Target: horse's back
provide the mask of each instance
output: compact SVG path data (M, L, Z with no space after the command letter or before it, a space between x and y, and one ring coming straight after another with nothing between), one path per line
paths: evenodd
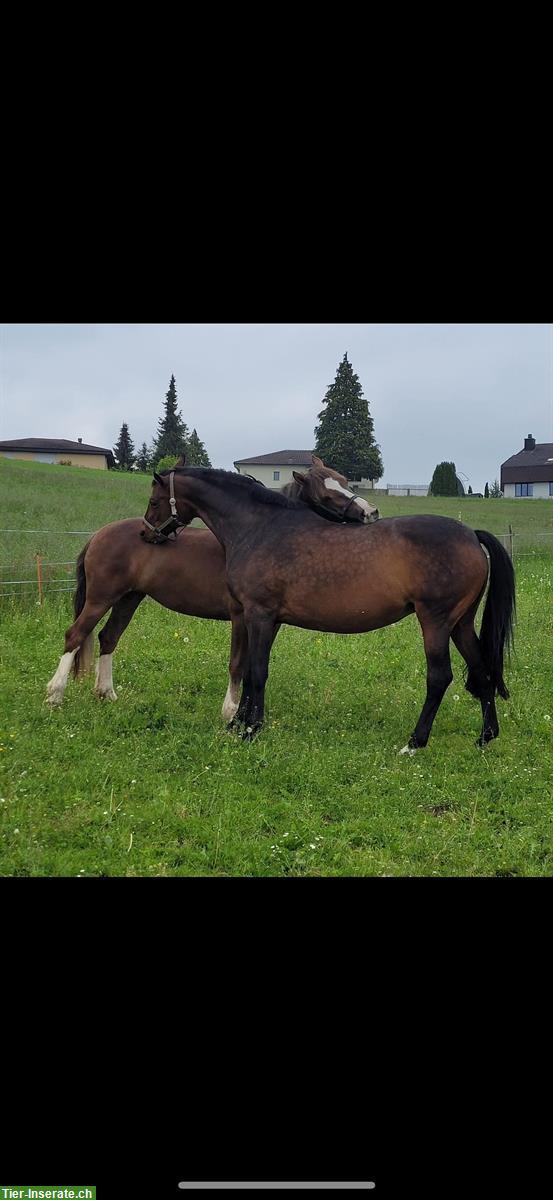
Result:
M85 557L87 588L97 594L119 596L131 590L140 591L150 596L166 607L190 615L210 617L214 619L228 619L228 595L226 587L224 552L214 535L207 529L187 528L162 545L150 545L140 536L144 526L142 518L128 518L103 526L90 538Z

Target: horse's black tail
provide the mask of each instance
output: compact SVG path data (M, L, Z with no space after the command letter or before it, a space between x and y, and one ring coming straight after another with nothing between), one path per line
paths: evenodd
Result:
M76 567L76 587L73 598L74 620L78 618L86 603L86 576L84 564L85 557L90 544L90 540L83 548L78 557ZM75 677L86 673L92 666L94 655L93 633L91 633L78 648L73 661L72 670Z
M479 638L486 669L496 692L506 700L509 695L503 677L503 663L504 651L508 653L514 642L514 625L516 612L515 589L515 574L510 556L496 537L487 531L475 530L476 536L488 552L490 559L490 569L489 588Z

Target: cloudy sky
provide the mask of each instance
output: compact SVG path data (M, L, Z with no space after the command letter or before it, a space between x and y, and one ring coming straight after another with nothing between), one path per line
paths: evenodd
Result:
M523 447L524 437L531 432L538 442L553 441L553 326L546 324L196 324L74 324L2 325L1 329L0 402L0 439L29 437L68 438L106 447L114 446L123 420L127 422L136 447L152 441L172 372L176 379L179 406L189 429L196 427L214 465L233 470L233 460L283 449L310 449L314 443L314 429L324 395L346 350L361 381L384 459L384 483L428 483L437 462L451 459L476 492L499 475L500 463Z

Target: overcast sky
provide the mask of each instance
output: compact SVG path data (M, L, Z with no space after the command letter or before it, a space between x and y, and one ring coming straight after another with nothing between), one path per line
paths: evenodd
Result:
M66 438L112 448L125 420L136 447L153 440L172 372L176 380L179 407L190 430L196 427L213 465L233 469L233 460L284 449L312 449L316 422L324 395L346 350L366 396L384 463L383 483L428 483L437 462L451 459L476 492L499 476L500 463L523 447L524 437L531 432L538 442L553 441L553 326L546 324L259 324L135 325L83 324L5 325L1 327L0 439L30 437Z

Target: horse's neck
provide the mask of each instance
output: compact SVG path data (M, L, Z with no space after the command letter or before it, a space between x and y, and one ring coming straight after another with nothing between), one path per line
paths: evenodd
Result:
M225 491L213 484L203 481L193 502L200 517L223 546L229 546L243 534L247 525L255 523L256 515L255 507L248 506L246 497L233 493L232 489Z

